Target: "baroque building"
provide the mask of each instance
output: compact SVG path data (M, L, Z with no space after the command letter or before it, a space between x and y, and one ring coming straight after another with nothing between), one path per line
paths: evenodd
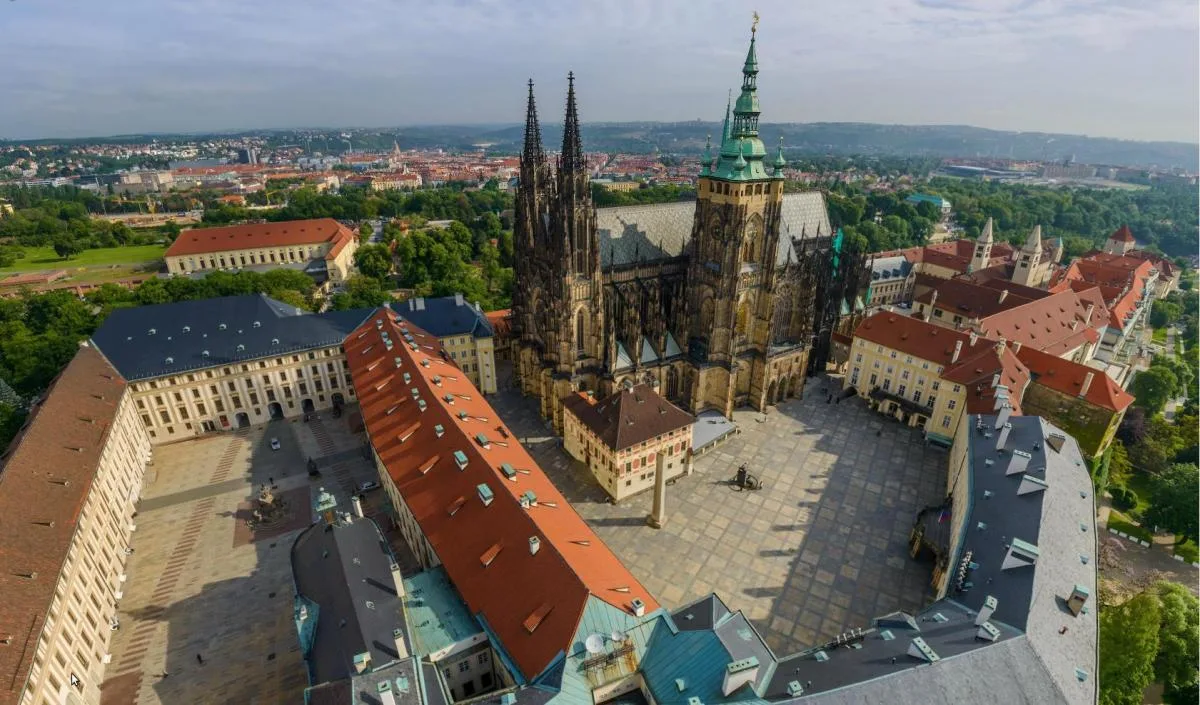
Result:
M516 281L512 318L516 375L523 393L539 397L542 414L563 432L562 399L581 390L604 396L629 385L648 384L692 414L712 409L728 417L739 404L760 409L801 392L806 376L823 370L830 353L830 334L850 329L870 275L866 256L831 229L821 192L784 194L782 143L772 159L759 135L758 65L753 31L738 99L728 106L715 160L710 145L705 148L695 202L596 209L590 197L589 166L582 148L573 74L569 81L562 150L553 168L543 149L531 80L515 216Z

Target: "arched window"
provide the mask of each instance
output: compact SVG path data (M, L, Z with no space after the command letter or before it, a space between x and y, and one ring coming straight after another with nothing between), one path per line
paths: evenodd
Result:
M743 300L739 305L737 312L735 332L739 336L746 336L749 322L749 300Z
M580 311L576 317L576 351L582 354L585 350L585 327L584 312Z

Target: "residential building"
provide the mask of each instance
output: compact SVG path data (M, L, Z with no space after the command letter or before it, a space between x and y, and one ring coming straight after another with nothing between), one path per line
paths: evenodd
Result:
M642 384L623 389L600 401L584 392L574 393L564 401L564 449L573 457L586 465L601 486L616 502L653 487L658 472L663 472L668 480L691 473L692 429L696 418L662 398L651 386Z
M1158 289L1159 272L1150 260L1124 255L1095 253L1075 259L1069 266L1057 273L1050 287L1051 291L1062 292L1069 290L1078 292L1097 288L1108 316L1096 356L1106 361L1122 361L1134 356L1137 339L1135 332L1142 329L1146 323L1155 293Z
M446 297L434 298L419 297L392 304L393 309L417 326L437 337L446 353L460 368L480 391L489 394L497 392L494 332L487 315L483 313L478 303L472 304L461 294Z
M220 270L291 268L303 270L323 284L326 280L336 285L344 282L354 271L354 254L358 246L358 235L332 218L239 225L214 228L194 228L181 233L163 255L171 275L191 274Z
M366 175L370 187L372 191L391 190L414 190L422 187L422 178L419 173L399 172L373 173Z
M606 190L616 192L625 192L636 191L642 187L642 182L634 180L617 180L598 178L591 180L591 183L598 185Z
M912 287L915 282L912 265L905 257L897 255L888 257L877 257L871 261L871 280L868 288L866 302L871 306L891 305L910 302L912 298Z
M1134 401L1134 397L1123 389L1118 382L1103 372L1035 349L1029 346L1022 346L1017 349L1017 358L1030 370L1031 382L1021 402L1023 413L1045 418L1069 433L1074 437L1083 453L1089 457L1096 457L1107 449L1128 408Z
M259 294L115 310L93 335L92 341L127 381L135 409L153 444L322 411L355 399L341 342L371 311L367 310L335 311L313 315Z
M487 320L494 333L493 342L495 360L511 361L513 358L512 309L503 309L486 313Z
M1128 225L1124 225L1111 234L1107 240L1103 252L1105 254L1135 258L1150 262L1157 271L1158 275L1156 284L1153 294L1156 299L1164 297L1177 287L1181 273L1179 267L1167 257L1137 248L1137 243ZM1089 253L1083 257L1100 254L1097 250Z
M6 528L0 559L0 669L5 684L0 689L0 705L41 705L45 703L99 704L112 633L117 627L115 604L121 599L131 532L136 528L133 515L152 447L125 381L96 348L84 344L32 411L29 421L0 459L0 519Z

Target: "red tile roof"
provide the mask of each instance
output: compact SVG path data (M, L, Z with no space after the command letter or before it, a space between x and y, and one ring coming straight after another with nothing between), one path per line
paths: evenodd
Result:
M1016 355L1033 374L1035 383L1071 396L1078 396L1086 377L1090 374L1093 378L1085 398L1091 404L1116 412L1122 411L1133 403L1134 397L1123 389L1104 372L1081 364L1023 346Z
M511 335L511 323L512 309L504 309L488 312L485 314L488 321L492 328L496 338L504 339Z
M565 408L598 437L608 448L618 451L627 449L660 435L691 426L696 418L674 405L645 384L640 384L630 389L623 389L604 399L598 401L582 393L568 395L564 400Z
M1139 301L1146 295L1145 284L1155 266L1149 260L1125 255L1115 255L1103 253L1095 253L1076 259L1055 282L1053 289L1062 290L1064 285L1076 288L1075 282L1086 282L1100 287L1109 311L1110 325L1120 329L1124 328L1130 316L1136 311Z
M187 230L180 234L163 255L168 256L188 255L263 247L278 247L321 244L331 242L338 251L356 235L332 218L252 224L213 228L199 228Z
M1029 303L1033 300L1014 290L1018 285L1011 287L982 285L962 278L947 280L940 280L933 289L918 297L915 301L958 314L972 320L981 318Z
M926 322L918 318L905 316L896 313L880 312L865 319L855 331L854 337L878 344L943 366L950 365L957 341L963 343L963 355L970 348L970 337L968 333L949 329Z
M481 615L527 680L539 675L561 652L570 650L583 609L590 595L628 612L634 598L642 600L648 613L658 608L657 602L583 520L506 427L481 394L444 354L436 337L408 324L388 309L380 309L344 341L344 346L370 440L396 487L472 613ZM478 488L485 483L495 499L485 506ZM529 538L539 536L539 551L531 554ZM534 494L537 503L525 508L521 497ZM416 351L405 341L406 330L413 338ZM393 342L390 350L384 342L382 332ZM457 454L467 461L460 470Z
M0 637L12 638L0 651L0 705L17 704L29 673L39 636L43 626L78 523L79 514L87 498L125 386L123 379L96 349L84 345L60 374L22 432L0 460L0 532L4 537L0 545Z
M1020 401L1031 377L1030 372L1007 345L1002 346L990 340L978 339L971 353L966 352L958 362L946 369L942 376L946 380L964 385L966 389L966 412L972 414L989 414L994 412L996 394L993 382L997 381L1009 390L1008 398L1015 414L1021 414Z
M1119 242L1134 242L1136 241L1128 225L1122 225L1120 228L1110 235L1108 239Z
M1069 352L1088 342L1099 342L1100 336L1096 319L1088 321L1086 305L1073 290L1068 289L1038 300L981 319L977 327L980 334L993 339L1001 338L1059 355Z

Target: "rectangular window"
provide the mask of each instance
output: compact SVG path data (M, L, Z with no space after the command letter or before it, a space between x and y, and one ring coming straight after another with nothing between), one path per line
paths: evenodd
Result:
M851 384L855 386L858 382L860 371L857 367L853 369L851 380Z
M234 381L230 379L227 383L227 388L231 391L236 391L237 389Z
M951 421L951 416L947 415L943 417L942 424L942 428L949 428Z
M936 405L937 399L936 395L930 395L928 399L927 405L932 408Z
M885 379L884 379L882 387L884 391L890 391L891 379L889 378Z
M232 397L232 401L235 408L242 408L242 404L240 398L236 395Z
M165 410L160 410L160 418L163 423L169 423L171 419L170 418L169 413Z
M908 380L910 376L910 372L907 370L903 370L901 375L903 380Z
M900 396L904 396L906 393L906 385L902 384L900 384L898 388L897 392Z
M955 409L957 404L956 400L952 399L948 401L948 403L947 407L950 411Z
M921 397L923 393L919 390L915 390L912 398L914 402L920 402Z
M175 401L177 402L181 402L183 401L181 393L177 391L173 393Z
M207 414L206 409L203 403L198 402L196 405L197 413L202 416Z
M872 372L870 379L869 384L873 387L877 385L877 375L873 373Z
M862 355L861 353L857 353L855 358L855 362L857 363L861 363L862 361Z
M182 420L188 420L189 418L188 413L185 407L179 407L178 410L179 415Z

